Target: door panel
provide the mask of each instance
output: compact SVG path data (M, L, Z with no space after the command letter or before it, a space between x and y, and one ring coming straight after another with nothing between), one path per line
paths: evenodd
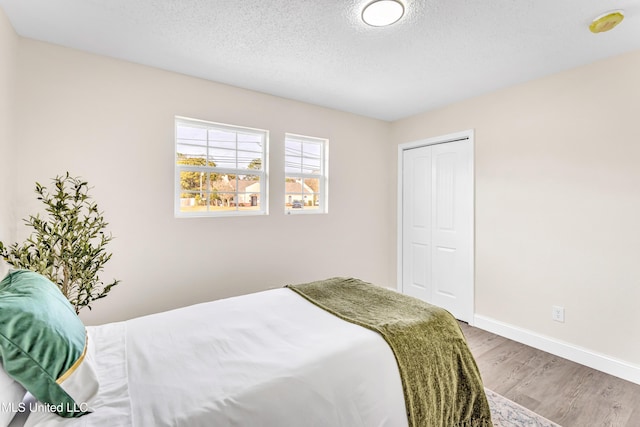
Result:
M431 193L432 182L431 167L431 152L427 150L408 150L404 157L404 171L403 198L404 202L403 209L403 236L403 292L409 295L425 300L430 299L431 289L431 261L430 257L431 249L431 212L432 208Z
M433 281L436 295L434 295L434 302L441 298L456 298L459 292L455 279L456 257L457 256L456 249L444 247L435 247L434 253L433 272Z
M436 227L438 231L444 231L453 230L455 226L455 207L454 203L455 187L456 159L456 153L445 152L443 153L434 153L435 162L432 173L435 177L434 181L435 209Z
M430 251L428 245L413 243L411 255L412 260L411 265L413 269L411 277L411 283L412 287L417 288L415 292L423 292L427 290L428 264L422 261L429 258Z
M403 191L402 210L402 288L404 292L446 309L459 319L469 321L473 311L473 199L472 148L469 140L463 140L403 150L402 187Z

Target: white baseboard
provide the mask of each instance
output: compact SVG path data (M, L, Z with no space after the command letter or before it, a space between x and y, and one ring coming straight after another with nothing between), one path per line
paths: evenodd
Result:
M589 367L640 385L640 366L627 362L571 344L552 338L515 326L480 315L475 315L473 326L530 346Z

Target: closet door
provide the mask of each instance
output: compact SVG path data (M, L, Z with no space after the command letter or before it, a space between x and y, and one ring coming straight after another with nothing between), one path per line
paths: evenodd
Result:
M408 294L444 308L461 320L470 321L473 313L473 201L472 146L468 139L415 147L403 151L402 190L402 291Z
M432 301L431 265L432 219L432 151L431 146L424 146L403 151L403 177L402 214L403 220L402 243L402 275L403 279L402 288L403 293L430 302Z

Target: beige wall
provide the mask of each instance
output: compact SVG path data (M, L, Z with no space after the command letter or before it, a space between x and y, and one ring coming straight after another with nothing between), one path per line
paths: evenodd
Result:
M476 314L635 364L640 364L640 341L634 339L640 323L635 311L640 295L640 226L640 145L635 123L640 106L640 52L624 55L403 120L391 124L16 37L0 9L0 176L3 202L0 206L0 236L26 237L19 219L38 209L32 185L67 171L87 178L116 238L109 248L115 254L102 277L107 280L115 276L124 282L82 318L89 324L118 320L197 302L336 275L352 275L383 285L395 286L397 144L469 129L476 130ZM173 120L174 114L270 130L271 215L262 217L194 219L173 218ZM285 216L283 212L282 144L285 132L330 138L330 213L326 215ZM562 324L549 320L552 304L566 307L566 322Z
M640 340L636 339L640 318L637 314L640 290L640 130L638 123L640 108L640 50L466 101L393 123L392 128L393 151L397 151L397 144L475 128L476 218L476 313L539 334L636 364L640 364ZM565 306L566 323L552 322L551 305ZM397 169L394 156L388 167Z
M2 9L0 9L0 201L0 240L8 244L14 237L15 226L11 208L12 191L14 178L13 169L13 124L15 76L18 38Z
M339 275L354 276L383 285L392 285L389 259L393 257L387 195L393 180L385 152L390 137L388 123L81 52L21 38L17 114L18 138L15 155L22 160L16 183L16 209L19 219L38 208L33 195L33 181L47 182L51 177L69 171L88 180L115 237L109 248L114 253L103 279L119 278L123 281L107 298L96 303L92 312L81 313L85 322L92 324L122 319L197 302ZM174 162L174 115L270 130L270 215L262 217L175 219L173 213ZM284 215L283 143L285 132L329 138L330 213L321 215Z

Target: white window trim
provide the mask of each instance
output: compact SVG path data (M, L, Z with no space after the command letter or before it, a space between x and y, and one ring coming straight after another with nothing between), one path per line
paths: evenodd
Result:
M175 116L174 125L174 139L173 143L174 153L174 214L176 218L186 218L256 216L269 215L269 196L268 192L269 186L268 180L269 176L268 171L269 145L269 131L263 129L232 125L208 121L181 116ZM184 124L194 126L199 126L205 128L213 128L235 132L243 132L263 134L262 171L255 172L239 169L205 166L178 165L178 152L177 148L178 138L177 132L178 124ZM244 211L238 210L218 212L212 211L202 211L190 213L180 211L180 196L182 192L180 181L180 170L210 171L225 174L247 175L246 174L258 175L260 178L260 209L256 210Z
M285 157L286 155L286 141L290 138L306 142L321 143L322 147L321 174L296 173L290 174L284 171L285 177L292 175L303 178L319 179L319 209L302 209L296 210L286 207L287 194L285 189L285 205L284 210L286 215L315 215L328 213L329 202L328 191L329 170L328 166L329 152L329 140L326 138L314 137L291 133L285 133Z

